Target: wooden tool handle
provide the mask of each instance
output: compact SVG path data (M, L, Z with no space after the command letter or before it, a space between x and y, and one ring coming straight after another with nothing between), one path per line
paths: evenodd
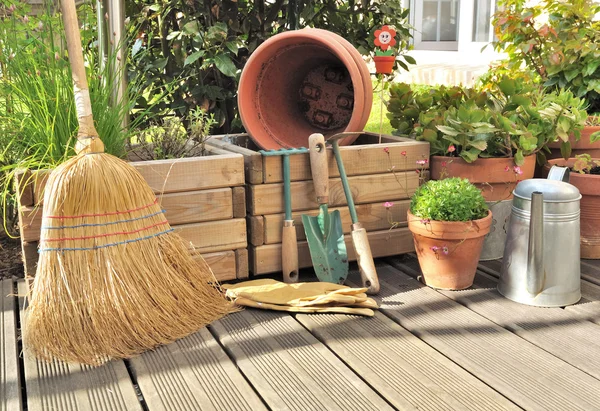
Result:
M298 251L297 244L297 236L293 220L285 220L282 232L282 263L283 279L285 283L294 283L298 282L299 276Z
M357 258L362 284L363 287L367 288L367 294L377 294L380 289L380 285L368 239L367 233L360 223L352 225L352 239Z
M78 141L76 148L77 153L98 152L104 152L104 146L98 135L93 123L91 104L84 63L80 33L75 4L74 0L61 0L61 4L68 51L74 85L74 92L78 121L79 122Z
M327 204L328 202L329 189L327 157L324 136L321 134L312 134L309 138L310 161L312 177L318 204Z

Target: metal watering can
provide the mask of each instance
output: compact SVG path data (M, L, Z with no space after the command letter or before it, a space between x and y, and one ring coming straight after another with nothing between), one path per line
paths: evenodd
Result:
M580 194L578 188L568 183L570 171L566 168L553 166L547 179L531 179L520 182L515 188L511 216L505 246L505 250L498 290L502 295L512 300L523 304L546 307L556 307L574 304L581 299L580 282Z

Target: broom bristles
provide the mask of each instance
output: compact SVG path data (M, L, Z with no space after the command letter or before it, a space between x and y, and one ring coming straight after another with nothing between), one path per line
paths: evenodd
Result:
M152 191L141 175L129 164L108 154L87 154L71 159L52 172L46 186L39 260L26 317L25 338L27 344L38 357L49 360L56 358L64 361L98 365L110 358L127 358L162 344L166 344L191 333L235 309L216 288L216 281L209 267L201 258L193 259L184 241L172 231Z

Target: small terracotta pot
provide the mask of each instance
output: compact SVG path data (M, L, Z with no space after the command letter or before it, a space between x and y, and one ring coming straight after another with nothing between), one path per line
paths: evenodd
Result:
M486 201L498 201L512 199L512 192L518 182L527 179L533 178L535 169L536 159L535 155L526 156L524 164L520 167L522 174L516 174L513 170L515 164L513 158L479 158L472 163L468 163L459 157L433 156L431 158L430 171L431 179L438 180L445 178L455 177L466 178L480 189Z
M390 74L393 72L393 68L395 60L395 56L375 56L373 60L375 64L376 72L380 74Z
M590 135L595 132L600 130L600 126L585 126L581 133L581 137L579 141L574 141L574 135L570 139L572 152L571 153L571 157L581 154L589 154L594 158L600 158L600 141L593 143L590 142ZM555 142L547 144L551 150L551 154L546 154L548 159L562 158L560 150L560 142Z
M581 258L588 259L600 259L600 175L580 174L576 172L570 172L570 183L579 189L582 196L580 203L580 230ZM560 159L549 160L544 168L546 176L553 165L557 165L563 167L572 167L575 162L575 157L568 160ZM595 159L600 161L600 156Z
M425 223L408 210L408 228L413 234L415 248L423 276L424 283L433 288L449 290L459 290L472 286L484 240L484 236L489 232L492 221L492 212L482 219L466 222L454 222L432 221ZM432 250L433 246L439 248L437 252ZM448 253L444 253L444 247L447 247Z
M251 55L244 67L238 89L238 103L242 122L246 130L257 145L264 149L274 149L307 146L309 135L318 132L327 136L341 132L362 131L368 120L372 104L372 85L368 68L360 54L348 41L333 33L318 29L303 29L279 34L262 43ZM350 145L358 136L353 136L339 140L340 145Z

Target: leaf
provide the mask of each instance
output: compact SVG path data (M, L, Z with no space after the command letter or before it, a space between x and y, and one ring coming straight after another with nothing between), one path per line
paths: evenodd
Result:
M569 141L562 141L561 144L560 149L562 157L566 160L567 160L570 158L571 154L571 145Z
M565 71L565 76L566 80L570 82L572 80L579 75L579 70L577 69L572 69L574 70Z
M433 142L437 140L437 132L431 129L425 129L423 132L423 139L426 141Z
M518 149L515 154L514 159L515 164L518 166L522 166L524 162L524 158L523 153L521 149Z
M467 163L471 163L475 161L478 157L481 150L479 150L475 148L472 148L468 150L464 150L460 153L460 157L464 159Z
M597 69L600 64L600 59L595 59L591 61L590 61L586 66L583 73L585 76L590 76L595 73Z
M183 26L182 32L187 35L195 35L199 34L199 26L197 21L190 21Z
M143 41L141 38L137 38L132 47L132 57L134 57L141 49L143 45Z
M229 56L225 54L219 54L214 58L214 62L218 70L225 75L229 77L235 77L236 75L237 69L233 62Z
M443 133L447 135L453 136L457 136L459 133L459 132L452 128L447 126L439 125L435 127Z
M240 48L236 42L230 41L231 42L226 42L226 47L233 53L237 56Z
M167 37L166 38L167 40L171 40L175 38L180 36L181 34L181 32L179 31L175 31L170 33L169 33Z
M408 55L403 55L403 57L409 64L413 64L413 65L417 64L415 59L412 57Z
M600 141L600 131L596 131L590 135L590 142L592 143L596 143L594 142Z
M502 92L504 94L508 96L512 95L515 93L516 89L516 85L515 81L507 77L504 77L498 84L498 86Z
M184 66L186 66L195 62L205 54L205 50L200 50L191 54L185 59Z
M484 140L480 140L476 141L472 141L468 144L471 146L476 148L481 151L484 151L487 147L487 142Z

